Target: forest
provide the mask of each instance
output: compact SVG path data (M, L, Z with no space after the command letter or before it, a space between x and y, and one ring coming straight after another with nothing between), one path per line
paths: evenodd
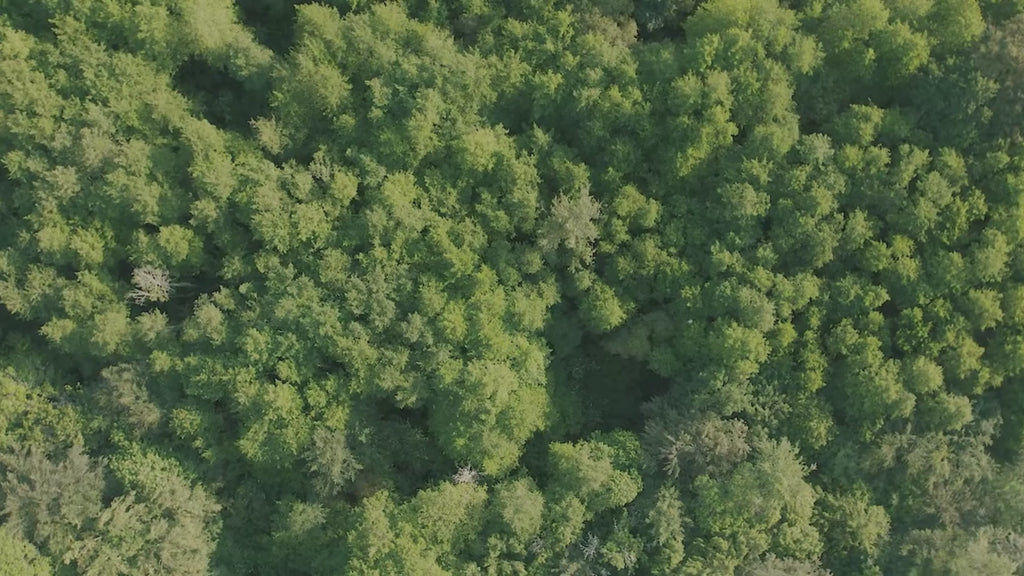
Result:
M590 576L1024 576L1024 0L203 0L0 0L0 576Z

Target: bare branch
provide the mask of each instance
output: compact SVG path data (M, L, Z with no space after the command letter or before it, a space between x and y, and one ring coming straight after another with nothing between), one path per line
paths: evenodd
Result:
M165 302L169 300L171 289L170 277L168 270L149 266L134 269L132 276L132 283L137 287L128 293L128 297L136 304L140 305L150 302Z

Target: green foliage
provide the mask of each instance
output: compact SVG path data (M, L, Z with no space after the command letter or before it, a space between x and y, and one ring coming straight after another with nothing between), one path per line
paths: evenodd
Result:
M648 556L650 574L672 574L682 562L685 557L685 536L683 528L684 517L682 505L674 491L668 488L663 488L657 493L655 504L650 510L645 522L650 526L650 541L654 549Z
M863 486L851 492L837 495L827 494L822 498L818 520L825 540L825 555L836 574L863 574L879 572L878 564L890 531L890 523L884 507L870 504L870 494Z
M436 557L426 548L425 544L410 533L411 527L398 522L393 502L387 492L380 492L365 500L347 538L348 546L352 551L346 569L346 573L363 575L397 573L413 573L429 575L440 575L448 573L437 564Z
M490 500L495 520L502 531L507 531L519 545L529 544L540 530L544 505L544 497L530 480L520 479L497 486L493 496Z
M551 2L408 1L299 3L262 0L0 0L0 573L163 574L837 574L1015 574L1024 566L1024 489L1019 481L1024 437L1024 172L1020 117L1024 109L1024 4L1018 0L578 0Z
M140 381L141 377L131 366L120 365L105 369L101 374L103 381L96 393L101 413L111 417L115 426L124 424L127 434L140 435L150 431L159 424L161 417L159 408L152 403L146 390Z
M713 416L694 417L669 414L663 419L652 419L648 426L647 437L653 445L650 451L659 456L658 462L669 477L691 479L704 475L715 477L722 475L744 460L750 451L747 435L747 427L742 421L735 419L722 420Z
M909 557L908 574L928 573L955 576L977 573L1009 576L1016 573L1024 563L1024 542L1018 534L988 527L983 527L972 535L950 531L923 531L912 534L903 552Z
M743 568L739 573L749 576L828 576L830 572L819 567L813 562L804 561L788 558L784 559L778 558L773 555L769 555L765 558Z
M530 383L520 383L515 372L505 364L478 362L465 367L458 379L449 386L459 388L445 395L432 416L434 426L452 457L478 465L484 473L498 475L511 469L518 459L520 447L542 423L546 412L546 404L542 389Z
M38 550L29 542L8 528L0 528L0 574L7 576L48 576L54 573L45 557L41 556Z
M308 457L310 470L314 475L313 483L316 491L323 497L327 498L335 496L350 482L354 479L362 466L354 459L344 435L336 431L320 428L315 431L312 436L312 444Z
M131 447L111 460L112 473L123 483L126 494L113 500L97 518L92 536L77 544L73 553L80 570L86 574L154 574L164 570L182 574L206 574L209 570L209 562L220 528L219 512L222 507L200 486L194 486L183 474L174 461Z
M639 462L639 442L630 434L622 431L604 435L597 435L591 440L573 444L563 443L552 444L550 448L549 465L552 477L552 484L549 490L557 497L565 499L572 498L582 503L588 515L623 506L633 500L640 492L642 485L637 469Z
M41 383L33 386L19 378L16 371L8 369L0 372L0 395L5 399L0 405L0 450L14 450L19 447L80 444L82 440L81 423L75 410L70 406L59 403L59 392L52 387Z
M3 461L4 476L0 489L4 497L4 514L8 525L30 540L39 544L53 557L60 558L71 551L87 526L101 513L104 482L101 469L76 445L54 462L38 449L5 454Z
M724 481L716 482L705 476L698 477L693 486L697 498L695 516L698 533L703 535L700 544L714 551L710 566L734 566L748 558L757 557L769 550L776 550L798 559L815 559L822 551L818 533L811 524L817 494L804 478L806 471L788 442L776 443L770 442L757 446L753 461L741 464Z
M550 209L550 213L542 228L538 241L539 247L548 252L552 252L561 247L565 248L574 264L589 264L593 258L592 245L598 236L598 228L595 222L600 215L600 204L591 197L588 190L583 189L571 198L563 194L556 197Z

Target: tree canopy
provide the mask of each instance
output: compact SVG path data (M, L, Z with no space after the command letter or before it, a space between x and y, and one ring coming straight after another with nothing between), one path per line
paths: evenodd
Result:
M538 0L532 1L0 0L0 575L686 575L1004 575L1024 574L1024 5L1016 0Z

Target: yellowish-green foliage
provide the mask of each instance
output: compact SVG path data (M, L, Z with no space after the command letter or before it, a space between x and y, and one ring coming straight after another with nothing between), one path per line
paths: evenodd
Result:
M543 0L527 3L426 1L297 3L274 0L0 0L0 574L537 575L545 574L746 575L1016 574L1024 568L1024 169L1020 119L1024 106L1024 4L1015 0Z

